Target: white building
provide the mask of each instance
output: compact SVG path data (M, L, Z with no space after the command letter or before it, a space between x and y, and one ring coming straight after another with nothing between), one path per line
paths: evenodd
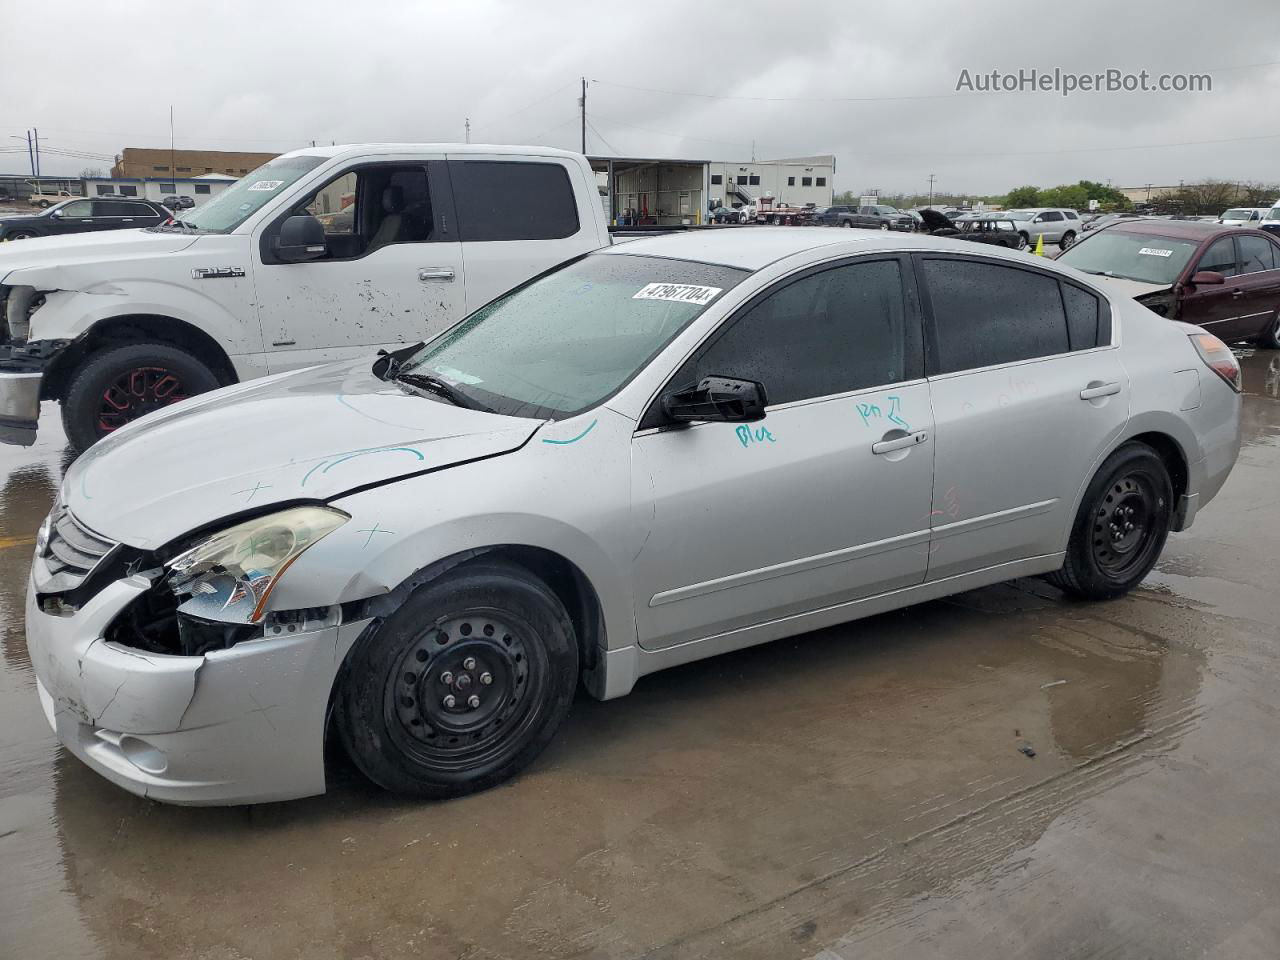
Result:
M692 160L606 157L589 158L596 171L605 212L611 223L671 225L707 223L709 211L718 206L739 207L768 197L778 204L826 206L832 204L835 159L832 155L764 161L733 162Z
M137 197L158 202L169 196L190 196L197 206L236 182L238 178L222 174L210 173L199 177L183 179L107 177L92 177L83 179L85 196L114 196Z

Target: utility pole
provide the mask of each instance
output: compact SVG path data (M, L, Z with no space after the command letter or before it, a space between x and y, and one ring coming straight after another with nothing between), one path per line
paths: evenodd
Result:
M176 182L175 148L174 150L174 109L171 103L169 120L170 132L170 175ZM177 186L175 182L175 191Z
M33 128L34 142L34 158L35 176L39 178L41 169L39 141L38 134L38 129Z
M470 142L470 123L469 118L465 118L465 142L469 144Z
M579 102L581 115L581 153L586 154L586 104L587 82L584 76L581 80L581 97Z
M751 146L751 162L754 163L756 162L756 142L753 138Z
M32 176L36 177L36 171L35 156L32 143L31 131L27 130L26 135L29 157L29 162L31 169Z
M930 173L929 178L929 207L932 208L933 200L933 189L936 175Z

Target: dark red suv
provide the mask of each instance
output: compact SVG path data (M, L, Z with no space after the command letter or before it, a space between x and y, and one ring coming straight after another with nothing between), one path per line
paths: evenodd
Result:
M1160 315L1203 326L1224 341L1249 340L1272 349L1280 349L1280 239L1260 230L1221 226L1214 223L1152 219L1124 221L1090 234L1056 259L1087 273L1113 278L1117 286Z

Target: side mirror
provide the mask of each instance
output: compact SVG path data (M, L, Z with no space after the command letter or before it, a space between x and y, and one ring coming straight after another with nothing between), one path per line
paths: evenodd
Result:
M743 423L764 419L767 402L766 390L761 382L731 378L710 376L704 378L696 387L666 394L661 401L663 411L669 419L680 422L705 421Z
M1191 285L1221 285L1225 283L1225 277L1221 272L1204 270L1196 272L1190 279Z
M64 212L60 209L51 211L51 217L60 219L64 217Z
M302 262L324 256L327 250L324 228L314 216L303 214L290 216L281 226L274 243L274 252L277 258L284 262Z

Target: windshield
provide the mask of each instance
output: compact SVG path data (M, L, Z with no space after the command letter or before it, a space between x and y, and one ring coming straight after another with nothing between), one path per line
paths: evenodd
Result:
M1249 220L1253 215L1253 211L1249 209L1234 209L1226 211L1223 215L1221 219L1226 220Z
M1197 242L1148 234L1128 233L1113 227L1077 243L1059 255L1057 261L1089 273L1163 285L1171 285L1182 271L1198 246Z
M483 307L407 360L400 371L428 373L447 381L461 393L495 412L521 417L563 419L596 405L621 388L704 309L747 276L749 272L705 263L632 255L596 254L571 263Z
M1280 220L1280 207L1276 207L1269 210L1265 218L1263 219L1274 220Z
M1010 218L1016 221L1022 221L1029 220L1035 215L1035 211L1021 210L1013 210L1008 213Z
M228 232L236 228L277 194L281 189L286 188L325 161L325 157L303 155L279 157L256 169L198 208L181 214L180 218L185 224L210 232Z

